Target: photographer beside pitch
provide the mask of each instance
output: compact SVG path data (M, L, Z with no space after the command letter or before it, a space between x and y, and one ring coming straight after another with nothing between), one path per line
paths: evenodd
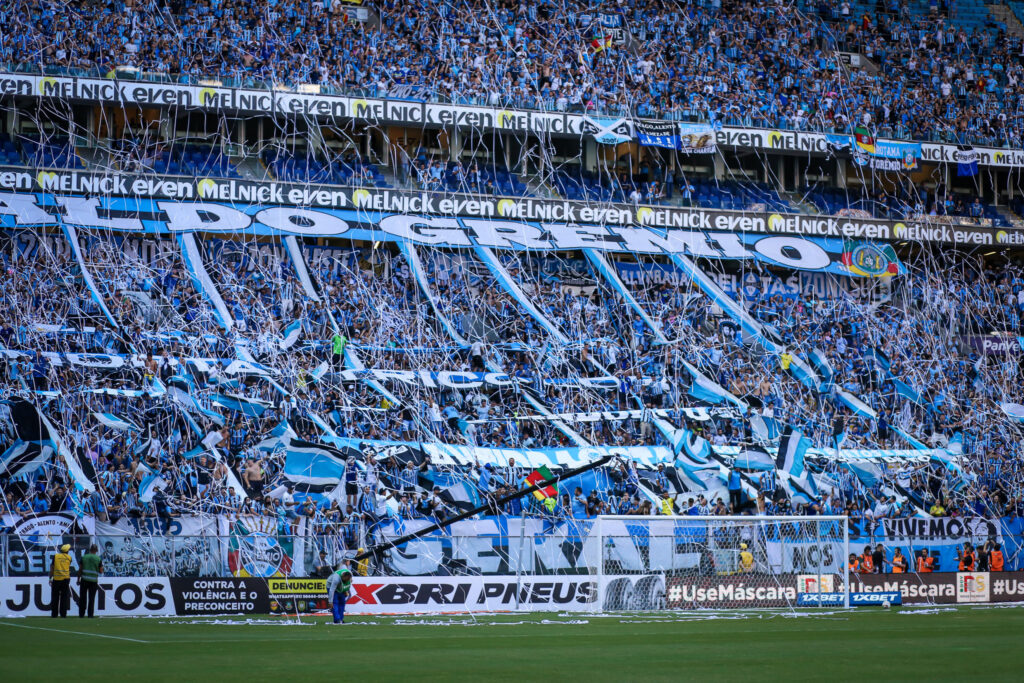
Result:
M331 601L333 621L334 624L340 624L344 623L344 617L345 605L348 598L352 583L352 573L345 567L343 566L331 574L327 581L327 594Z

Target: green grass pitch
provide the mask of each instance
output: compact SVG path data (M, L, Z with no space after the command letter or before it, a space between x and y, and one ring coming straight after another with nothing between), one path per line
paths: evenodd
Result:
M301 624L273 618L112 618L91 620L34 618L0 620L0 680L15 682L35 680L246 681L362 680L441 681L463 680L632 681L734 680L738 681L917 680L1024 680L1024 608L945 608L841 611L678 613L602 615L570 614L393 617L350 617L345 626L328 625L326 617L301 618Z

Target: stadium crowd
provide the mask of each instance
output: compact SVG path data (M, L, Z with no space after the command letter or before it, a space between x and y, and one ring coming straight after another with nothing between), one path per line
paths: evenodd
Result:
M796 493L769 471L730 466L706 491L679 491L665 471L625 462L605 470L593 491L564 490L557 505L513 500L502 511L572 517L600 514L840 513L868 519L917 515L1024 515L1019 428L999 407L1019 393L1017 354L981 355L966 340L996 331L1020 335L1024 280L1019 264L927 255L891 281L821 296L807 290L778 294L784 272L757 272L760 287L739 287L730 293L790 351L803 357L818 349L834 372L833 385L863 399L878 415L870 418L833 399L830 388L812 392L787 368L786 359L761 353L677 270L674 279L655 277L667 264L640 260L629 290L669 342L657 344L655 331L579 258L499 256L512 285L500 283L486 265L467 253L424 250L419 256L430 292L420 290L408 258L382 247L319 248L305 252L321 301L304 289L284 250L263 251L251 244L208 240L201 259L235 324L226 332L207 292L198 290L175 244L83 233L84 261L100 295L94 297L61 237L27 244L5 234L0 343L10 351L3 359L3 394L37 400L98 487L91 496L78 495L58 457L22 475L2 474L3 513L19 517L42 511L75 510L106 520L215 513L275 515L286 531L306 516L312 530L337 530L350 539L387 518L447 517L456 511L440 494L452 482L466 482L484 502L519 484L528 471L515 465L441 466L387 449L395 442L538 449L586 445L671 445L671 438L644 413L580 424L557 416L588 411L666 408L671 424L715 446L757 447L773 441L753 428L752 416L798 427L817 448L911 448L915 438L962 456L959 467L944 461L854 469L833 460L814 464L815 493ZM348 461L343 495L303 494L285 475L282 427L294 436L336 444ZM504 371L519 381L515 386L461 390L362 381L339 372L364 367L388 370ZM751 415L725 411L698 422L679 409L693 405L687 363L751 406ZM37 352L137 354L138 364L110 371L60 362ZM271 374L228 375L222 366L200 367L185 358L249 359L270 369ZM7 420L0 452L18 444ZM131 421L127 429L102 422L99 413ZM298 341L288 342L286 328L301 324ZM217 403L226 392L242 402Z
M94 0L65 12L63 4L42 0L14 0L0 9L0 61L21 67L101 73L138 71L182 79L228 78L243 84L316 84L337 89L473 103L703 121L782 128L850 132L853 124L868 124L889 137L1018 146L1023 145L1021 41L993 22L956 21L947 4L886 0L871 7L826 0L816 3L720 1L621 0L614 3L544 0L535 3L459 1L412 5L394 0L374 0L372 21L351 20L344 2L293 0L249 4L232 0ZM841 62L835 50L861 53L875 68L852 68Z

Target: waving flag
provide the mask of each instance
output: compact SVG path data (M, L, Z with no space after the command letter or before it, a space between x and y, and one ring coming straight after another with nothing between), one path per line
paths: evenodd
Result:
M1024 422L1024 405L1008 402L999 403L1001 411L1010 418L1019 422Z
M166 480L158 474L151 473L142 479L139 485L139 500L142 502L151 502L157 491L166 488L167 484Z
M268 402L253 398L241 396L236 394L231 394L225 395L220 394L210 397L211 401L226 408L231 411L240 413L248 417L255 418L261 417L266 410L272 405Z
M812 367L796 354L790 353L788 368L789 373L808 388L816 392L822 392L822 381Z
M141 432L141 428L134 423L126 419L108 412L92 412L97 421L104 426L117 431L134 431Z
M787 426L780 440L776 460L776 468L780 471L798 477L804 473L804 463L805 455L810 445L809 440L804 437L801 430Z
M808 355L808 359L817 371L823 384L831 384L835 378L835 373L824 351L819 348L814 348Z
M35 442L18 441L0 456L0 474L6 473L12 478L33 474L47 461L54 452L51 447Z
M885 353L878 349L873 347L870 347L865 350L863 355L865 360L873 362L887 372L891 370L891 361Z
M780 472L780 481L792 500L809 504L816 502L819 496L819 494L815 480L812 476L797 477L787 473Z
M684 361L683 365L691 375L692 379L688 392L691 397L712 404L719 404L725 402L733 403L745 414L749 408L747 404L718 384L704 375L688 362Z
M323 487L336 487L344 476L346 465L344 454L339 450L323 444L318 444L294 438L285 448L285 463L282 475L289 481Z
M528 475L525 480L526 484L530 486L536 485L542 482L551 480L555 477L546 466L542 466L535 470ZM549 498L557 497L557 490L554 486L550 484L533 492L533 495L540 501L544 501Z
M734 459L733 466L741 469L756 470L770 470L775 469L775 461L766 451L753 447L743 449Z
M683 433L680 443L682 451L691 458L700 463L707 463L708 459L712 452L710 445L706 439L690 430L686 428ZM675 451L678 455L679 450Z
M891 378L896 394L913 402L920 405L923 405L923 400L921 393L908 384L894 377Z
M459 512L463 512L480 506L480 500L475 487L464 482L458 482L444 489L439 492L439 497L445 505Z
M286 351L292 347L297 342L301 335L302 331L302 324L300 320L296 320L287 326L284 331L284 336L280 341L278 345L282 351Z
M848 470L858 478L864 486L871 488L884 476L879 465L873 462L866 460L856 460L843 463L841 466Z
M844 389L836 388L834 395L835 399L842 405L850 409L856 416L872 419L877 419L877 412L857 397Z
M774 418L755 413L750 417L749 422L752 434L755 441L762 444L773 443L780 438L781 429L779 421Z

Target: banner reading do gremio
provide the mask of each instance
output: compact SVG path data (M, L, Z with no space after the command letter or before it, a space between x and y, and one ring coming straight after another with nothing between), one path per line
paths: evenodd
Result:
M700 258L731 260L754 260L785 268L859 276L865 274L850 267L850 241L831 237L809 237L785 234L786 216L699 213L697 224L686 228L663 228L643 224L620 226L597 223L576 223L425 216L357 210L310 209L295 207L171 201L109 197L83 197L0 193L0 227L17 228L66 224L106 232L144 233L161 236L184 233L281 236L400 242L445 249L491 248L500 250L571 251L590 249L612 253L658 254L683 254ZM861 243L855 248L877 252L870 261L882 263L884 275L903 272L894 255L868 243ZM778 234L764 234L766 225Z

